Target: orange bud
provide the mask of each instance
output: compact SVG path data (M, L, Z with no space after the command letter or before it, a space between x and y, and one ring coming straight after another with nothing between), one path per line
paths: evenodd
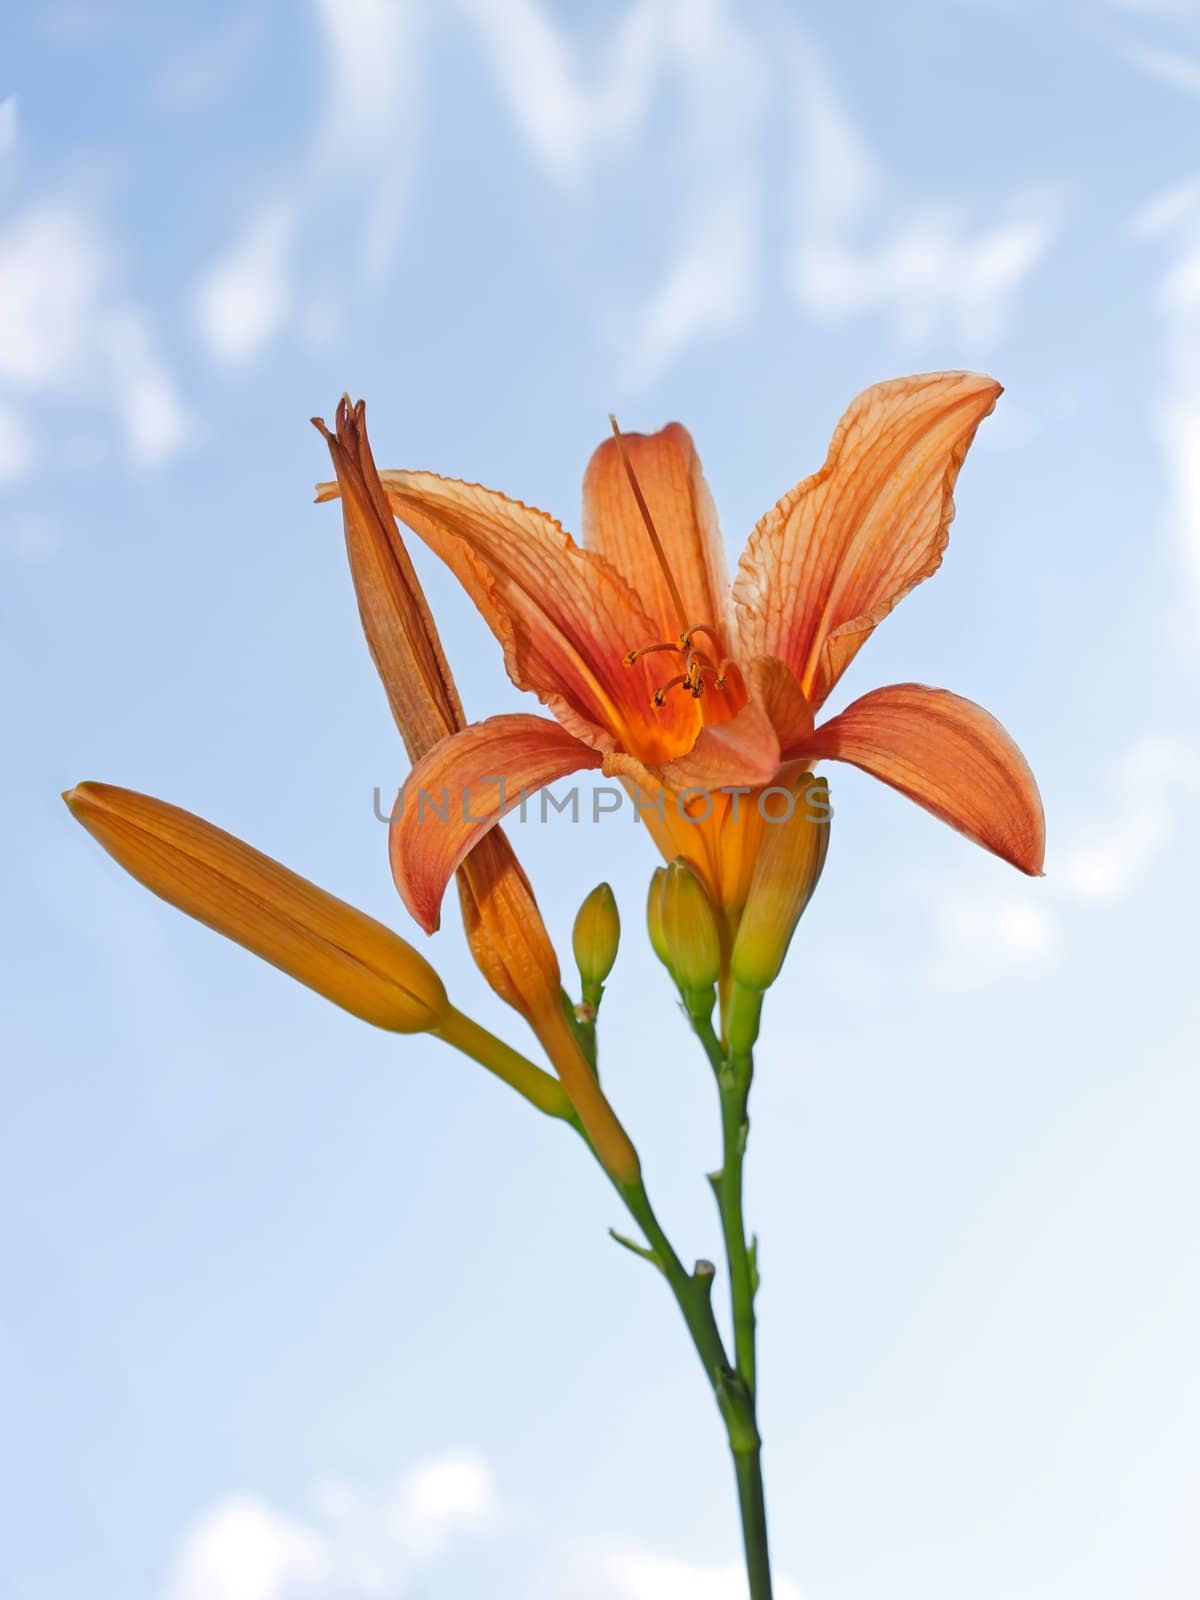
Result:
M323 890L233 836L182 809L127 789L85 782L63 795L72 814L123 868L158 896L258 955L349 1012L384 1029L404 1033L435 1031L448 1015L449 1005L441 980L426 960L412 947L379 922Z
M415 763L445 736L468 725L429 605L380 481L367 434L364 402L339 402L333 433L318 418L313 420L329 447L338 482L318 485L317 500L341 496L347 554L365 636L410 759ZM530 1021L558 1007L561 984L559 965L529 883L506 836L499 827L478 843L456 874L467 940L477 965L491 988Z
M821 875L828 848L831 815L826 780L805 772L791 785L792 805L787 817L766 825L734 943L730 966L736 983L762 992L774 982L782 966L792 935Z

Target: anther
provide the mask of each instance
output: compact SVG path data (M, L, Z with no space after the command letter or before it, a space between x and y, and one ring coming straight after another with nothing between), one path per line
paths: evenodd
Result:
M672 689L678 686L685 686L692 690L692 683L687 673L678 675L656 689L653 696L653 705L660 709L665 706L667 694Z

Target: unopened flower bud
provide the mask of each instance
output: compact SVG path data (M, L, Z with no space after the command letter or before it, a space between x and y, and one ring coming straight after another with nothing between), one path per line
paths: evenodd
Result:
M663 923L663 894L668 870L664 867L658 867L653 872L648 893L647 908L647 924L650 941L656 955L674 976L670 952L667 946Z
M72 814L126 871L167 902L238 943L353 1014L384 1029L404 1033L436 1031L451 1011L442 982L430 964L411 946L379 922L328 893L228 833L175 806L126 789L84 782L63 796Z
M759 996L777 979L793 934L821 875L828 847L830 812L827 781L805 772L792 785L792 806L788 815L766 826L733 947L730 964L736 991L740 989ZM733 1011L757 1015L757 1008L747 1001L745 1006L735 1002ZM744 1038L735 1043L746 1046Z
M617 956L620 934L620 919L613 891L605 881L591 891L582 904L575 920L572 937L575 960L582 980L585 1002L597 1005L600 991L611 972Z
M690 1013L707 1016L711 1012L715 987L721 972L721 943L717 915L701 880L684 858L678 858L666 869L661 892L661 913L662 933L672 972Z

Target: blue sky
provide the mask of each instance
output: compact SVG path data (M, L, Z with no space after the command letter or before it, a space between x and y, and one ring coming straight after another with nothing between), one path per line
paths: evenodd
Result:
M949 559L878 631L839 693L917 678L980 699L1021 741L1043 786L1050 830L1047 878L1027 882L864 776L838 768L829 866L768 1012L755 1105L749 1208L763 1240L762 1365L769 1503L784 1600L1190 1600L1200 1586L1200 1418L1195 931L1200 739L1195 716L1200 550L1200 18L1192 3L853 2L839 8L648 0L613 7L528 0L319 0L241 8L46 4L9 18L0 70L0 662L6 695L3 1251L0 1593L18 1600L738 1600L737 1530L719 1429L666 1295L604 1236L614 1203L571 1141L434 1042L379 1036L140 892L69 820L57 792L85 776L145 789L204 814L403 930L371 797L404 777L403 757L358 629L335 510L310 504L328 458L307 417L364 394L379 460L482 480L578 523L579 478L611 408L630 429L681 418L697 437L732 553L765 507L821 460L836 417L865 383L913 369L981 366L1007 385L962 474ZM614 882L627 927L602 1024L606 1082L644 1154L657 1204L685 1255L715 1251L716 1224L701 1175L717 1155L712 1089L639 926L652 849L625 817L511 830L563 951L576 904L601 875ZM473 716L518 706L491 640L449 580L421 555L421 569ZM519 1043L522 1025L480 985L454 925L432 947L456 1000Z

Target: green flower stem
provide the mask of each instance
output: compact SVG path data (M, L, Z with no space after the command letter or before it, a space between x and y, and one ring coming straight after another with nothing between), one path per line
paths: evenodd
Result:
M748 1125L746 1110L751 1074L749 1059L728 1062L709 1020L693 1016L693 1022L712 1063L720 1085L725 1152L722 1173L713 1175L729 1261L736 1357L731 1364L712 1306L714 1269L711 1262L699 1261L689 1274L659 1223L642 1182L614 1186L648 1243L646 1254L663 1274L677 1302L722 1416L733 1457L743 1534L750 1600L773 1600L761 1465L761 1441L757 1425L754 1388L755 1322L753 1300L758 1281L753 1252L746 1244L742 1210L742 1173ZM577 1118L574 1126L587 1141Z
M748 1103L754 1065L749 1051L726 1055L709 1017L692 1015L692 1024L714 1071L720 1096L723 1148L722 1170L710 1176L721 1219L729 1273L735 1367L747 1394L753 1430L743 1449L733 1446L751 1596L751 1600L770 1600L771 1585L761 1464L761 1442L757 1427L756 1396L756 1330L755 1299L759 1281L754 1247L747 1243L743 1207L743 1171L749 1130Z
M761 1462L761 1448L749 1452L733 1454L737 1480L750 1600L772 1600L772 1587Z
M574 1109L559 1080L545 1072L493 1034L451 1006L446 1016L434 1031L435 1035L478 1062L516 1090L538 1109L547 1115L571 1122L575 1119Z
M698 1262L693 1273L688 1272L664 1233L652 1208L643 1183L616 1185L626 1207L637 1222L653 1252L654 1258L678 1303L707 1377L715 1392L723 1374L730 1372L729 1362L712 1307L713 1267L708 1261Z

